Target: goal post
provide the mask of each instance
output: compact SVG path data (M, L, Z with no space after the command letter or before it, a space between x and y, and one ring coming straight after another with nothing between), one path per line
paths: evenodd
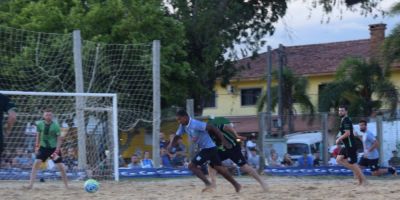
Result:
M34 147L32 137L33 133L28 131L29 127L42 119L43 109L50 107L53 111L53 120L60 124L61 130L61 134L65 135L62 147L62 157L68 159L64 163L68 162L67 171L70 175L79 173L85 177L109 180L119 180L118 163L119 165L118 116L118 111L117 94L113 93L75 93L41 92L7 91L0 91L0 93L8 96L16 105L17 117L17 121L10 136L4 139L5 150L3 158L14 160L9 165L1 166L0 168L18 168L30 172L29 168L32 168L32 162L29 167L16 162L15 158L29 157L28 151L31 155L34 151ZM83 113L83 120L76 117L79 112ZM77 102L83 102L83 105L77 106ZM75 159L74 163L70 163L71 159ZM75 101L79 98L84 101ZM22 152L24 152L23 155L16 155ZM85 127L77 127L77 125L83 126ZM84 130L78 132L77 129ZM6 178L13 179L13 177L7 177ZM85 138L80 141L79 138ZM84 145L80 145L83 141ZM79 159L82 157L86 159Z

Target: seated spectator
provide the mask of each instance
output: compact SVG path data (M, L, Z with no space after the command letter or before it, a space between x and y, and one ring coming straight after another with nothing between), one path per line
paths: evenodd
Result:
M249 141L248 139L246 143L245 147L246 145L247 156L248 160L250 158L252 154L251 151L252 149L256 149L257 148L256 143L256 137L255 133L252 133L249 139Z
M5 149L3 152L1 161L1 165L0 168L11 168L12 166L13 160L12 155L10 151L11 150Z
M283 161L282 160L281 164L287 167L294 166L294 162L291 158L290 154L286 153L284 156Z
M75 149L71 147L72 148L68 148L66 156L63 156L63 162L66 167L66 170L76 170L78 167L78 162L76 154Z
M30 168L32 166L32 162L30 154L30 152L26 151L25 152L22 148L18 148L16 151L16 155L13 159L12 166L18 168Z
M331 166L337 166L336 158L335 158L334 154L331 154L330 158L328 162L328 165Z
M251 148L250 151L250 157L248 159L248 164L254 168L257 169L259 169L260 166L259 163L260 156L257 154L257 150L255 148Z
M169 144L171 142L165 139L165 134L162 132L161 131L159 135L160 139L160 149L163 148L167 148L167 147Z
M169 145L169 153L168 151L171 160L171 164L175 167L180 167L184 166L184 162L186 155L186 147L183 143L183 139L180 137L179 137L175 146L171 146L172 144Z
M393 150L395 151L392 151L392 157L389 159L388 164L393 167L399 167L400 165L400 157L399 159L397 150Z
M144 157L141 161L141 167L144 168L153 168L154 166L153 161L150 157L150 153L147 151L144 152Z
M274 167L279 167L283 166L281 164L280 158L279 160L278 154L274 151L271 151L271 157L269 162L269 166Z
M141 168L142 166L140 162L140 161L139 157L135 154L133 154L131 158L131 162L128 164L128 168L132 168L130 169L137 168Z
M316 167L321 166L322 160L320 158L320 154L321 153L318 152L314 153L314 155L313 166Z
M166 149L164 147L160 149L161 166L162 167L172 167L170 158Z
M298 166L301 167L313 167L313 158L312 156L307 154L305 151L303 154L303 156L301 156L298 160Z

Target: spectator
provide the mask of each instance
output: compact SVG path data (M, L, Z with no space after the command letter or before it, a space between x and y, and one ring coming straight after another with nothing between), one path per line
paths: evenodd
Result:
M70 147L67 151L67 155L63 158L63 162L67 169L68 170L76 170L78 167L78 162L75 150L74 148Z
M260 158L258 154L257 155L257 150L255 148L251 148L250 150L250 154L251 154L249 158L248 159L248 164L254 168L258 170L260 166L259 161Z
M11 168L12 166L13 160L12 156L13 157L10 151L11 150L5 149L2 155L4 157L1 160L1 164L0 168Z
M307 154L305 151L303 154L303 156L301 156L298 160L298 166L301 167L313 167L313 158L312 156Z
M170 157L168 154L168 152L163 146L160 150L161 166L162 167L172 167Z
M287 167L290 167L294 165L294 162L291 158L290 154L286 153L284 156L283 161L282 160L281 164Z
M19 147L16 151L16 157L14 157L12 166L18 168L30 168L32 164L32 159L31 161L30 153L20 148Z
M120 154L118 158L119 158L118 163L119 161L119 167L126 167L126 164L124 159L121 154Z
M128 168L134 169L135 168L140 168L142 167L140 161L140 160L136 154L133 154L131 158L131 162L128 164Z
M171 164L175 167L180 167L184 165L184 161L186 156L186 147L183 143L183 139L180 137L179 137L175 146L172 146L172 144L168 145L169 149L169 152L171 160Z
M280 160L278 155L275 151L271 151L271 155L270 162L269 161L270 166L275 167L279 167L283 166L281 164L281 160Z
M393 150L392 152L392 156L388 162L390 166L395 167L399 167L400 165L400 157L399 159L397 150Z
M256 142L256 137L255 133L252 133L250 138L246 143L246 147L248 160L251 157L252 153L251 154L251 149L257 149Z
M167 147L169 144L171 142L165 139L165 134L162 132L161 131L159 135L160 141L160 149L163 148L167 148Z
M328 165L331 166L336 166L337 165L336 158L334 155L335 154L331 154L330 158L328 162Z
M141 161L141 167L144 168L153 168L154 166L153 161L154 160L150 159L150 153L147 151L144 152L144 157Z
M320 152L316 151L318 152L314 153L314 155L313 166L316 167L321 166L322 159L321 161L320 156Z
M37 132L37 130L35 122L30 122L32 123L28 123L26 128L25 131L25 147L29 148L27 149L30 150L34 150L34 146Z

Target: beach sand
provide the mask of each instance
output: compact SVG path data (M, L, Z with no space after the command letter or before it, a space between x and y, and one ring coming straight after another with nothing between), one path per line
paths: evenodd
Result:
M278 199L282 200L289 199L303 200L344 199L378 200L382 199L400 199L400 179L396 177L389 177L376 178L368 177L369 181L369 185L365 186L357 186L355 180L350 177L277 177L263 176L269 187L268 192L263 192L257 182L253 179L246 176L236 178L242 186L241 193L236 193L231 185L221 177L218 178L217 187L214 191L202 193L201 191L204 186L199 179L195 178L159 179L146 179L124 180L119 182L107 181L100 181L101 186L99 191L93 194L85 192L83 188L84 181L71 181L69 190L65 190L61 181L47 181L44 183L37 182L32 190L23 189L23 185L27 185L28 181L0 181L0 199L9 200L26 200L30 199L41 200L69 199L75 200L86 199L107 200L111 199L115 200L136 199L146 200L169 199L179 200L194 199L198 200L215 199L243 200L252 199Z

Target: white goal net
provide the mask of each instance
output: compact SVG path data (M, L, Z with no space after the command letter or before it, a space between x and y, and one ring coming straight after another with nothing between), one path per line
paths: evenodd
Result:
M49 108L53 111L53 121L57 122L61 128L61 133L64 137L61 152L63 158L63 162L67 169L67 174L70 179L79 179L94 178L104 180L118 180L118 161L117 94L75 93L30 92L9 91L0 91L0 93L7 95L16 106L17 116L17 121L10 135L4 135L4 149L1 161L0 174L0 180L15 179L28 180L33 162L35 158L34 154L36 131L35 125L42 119L44 109ZM50 179L60 179L58 171L50 159L43 164L37 178Z

